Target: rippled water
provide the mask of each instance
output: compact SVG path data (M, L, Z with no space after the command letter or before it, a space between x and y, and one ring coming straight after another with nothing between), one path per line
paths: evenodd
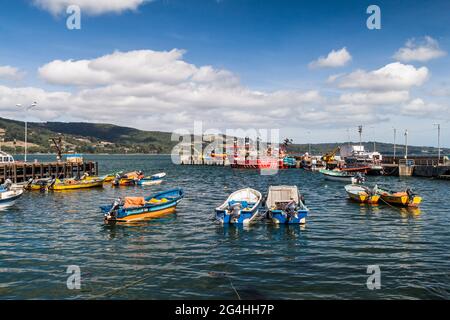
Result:
M262 176L256 171L216 167L173 166L168 156L88 156L99 163L101 174L120 169L128 170L141 169L148 173L167 172L167 180L160 186L110 188L53 193L28 192L12 207L0 212L0 299L110 298L131 299L226 299L249 298L290 299L368 299L405 298L409 299L450 298L450 243L448 198L450 182L415 178L369 177L369 183L386 183L392 186L411 186L423 196L424 202L420 211L400 210L383 205L371 207L347 201L343 184L324 181L320 175L296 169L282 171L276 176ZM275 226L263 223L248 227L224 227L213 222L213 210L235 189L249 186L266 193L270 184L295 184L302 190L311 211L305 226ZM173 187L182 187L186 194L175 215L131 225L104 226L98 205L110 203L116 197L127 195L145 195ZM82 290L67 290L67 265L77 265L81 268ZM379 265L381 270L381 290L369 290L366 285L368 265Z

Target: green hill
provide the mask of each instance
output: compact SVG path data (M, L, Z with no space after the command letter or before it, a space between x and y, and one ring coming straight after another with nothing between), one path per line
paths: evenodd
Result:
M169 153L177 142L171 142L171 133L155 131L144 131L132 128L124 127L108 124L104 124L73 122L48 122L38 123L28 122L28 142L39 146L29 147L29 152L39 152L46 153L55 151L51 138L62 136L64 149L65 152L71 151L89 153ZM20 141L24 141L24 122L0 118L0 128L5 129L6 133L4 138L5 142ZM14 152L14 148L3 145L2 149L10 152ZM17 142L15 151L19 153L23 151Z

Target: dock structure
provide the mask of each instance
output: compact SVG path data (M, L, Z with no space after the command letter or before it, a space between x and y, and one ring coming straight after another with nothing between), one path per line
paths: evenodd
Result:
M418 157L408 157L408 159L403 159L388 157L384 157L382 166L386 175L403 176L411 176L422 177L437 178L450 175L450 164L443 159L439 162L437 158L431 157L416 156Z
M98 163L93 161L79 163L65 162L35 162L31 163L19 162L3 164L0 164L0 183L4 183L5 179L9 179L15 183L25 182L32 178L41 178L56 177L62 179L72 177L79 177L85 173L92 175L98 175Z

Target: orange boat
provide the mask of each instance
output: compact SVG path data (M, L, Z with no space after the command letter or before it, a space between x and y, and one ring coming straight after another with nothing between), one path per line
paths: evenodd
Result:
M112 185L115 186L127 186L136 185L139 180L145 177L142 171L133 171L125 174L119 176L119 175L112 181Z
M422 203L422 198L411 191L411 189L407 189L404 191L394 191L384 190L376 187L376 191L383 201L389 204L401 206L406 207L417 207Z

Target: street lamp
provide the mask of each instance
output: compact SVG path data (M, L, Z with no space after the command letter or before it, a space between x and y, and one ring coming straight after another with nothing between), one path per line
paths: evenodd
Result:
M408 131L406 128L405 132L404 136L405 134L405 159L408 159Z
M308 144L308 149L310 157L311 155L311 131L306 132L308 133L308 142L309 140Z
M397 129L395 128L393 128L394 134L394 152L393 159L394 157L394 162L395 164L396 154L396 143Z
M24 157L24 162L27 162L27 116L25 116L25 134ZM33 102L32 104L27 107L24 107L20 104L15 105L20 108L23 108L27 112L31 109L37 106L37 102Z
M441 125L439 124L434 124L435 127L437 127L438 135L438 166L440 165L441 153L440 141L441 131Z

